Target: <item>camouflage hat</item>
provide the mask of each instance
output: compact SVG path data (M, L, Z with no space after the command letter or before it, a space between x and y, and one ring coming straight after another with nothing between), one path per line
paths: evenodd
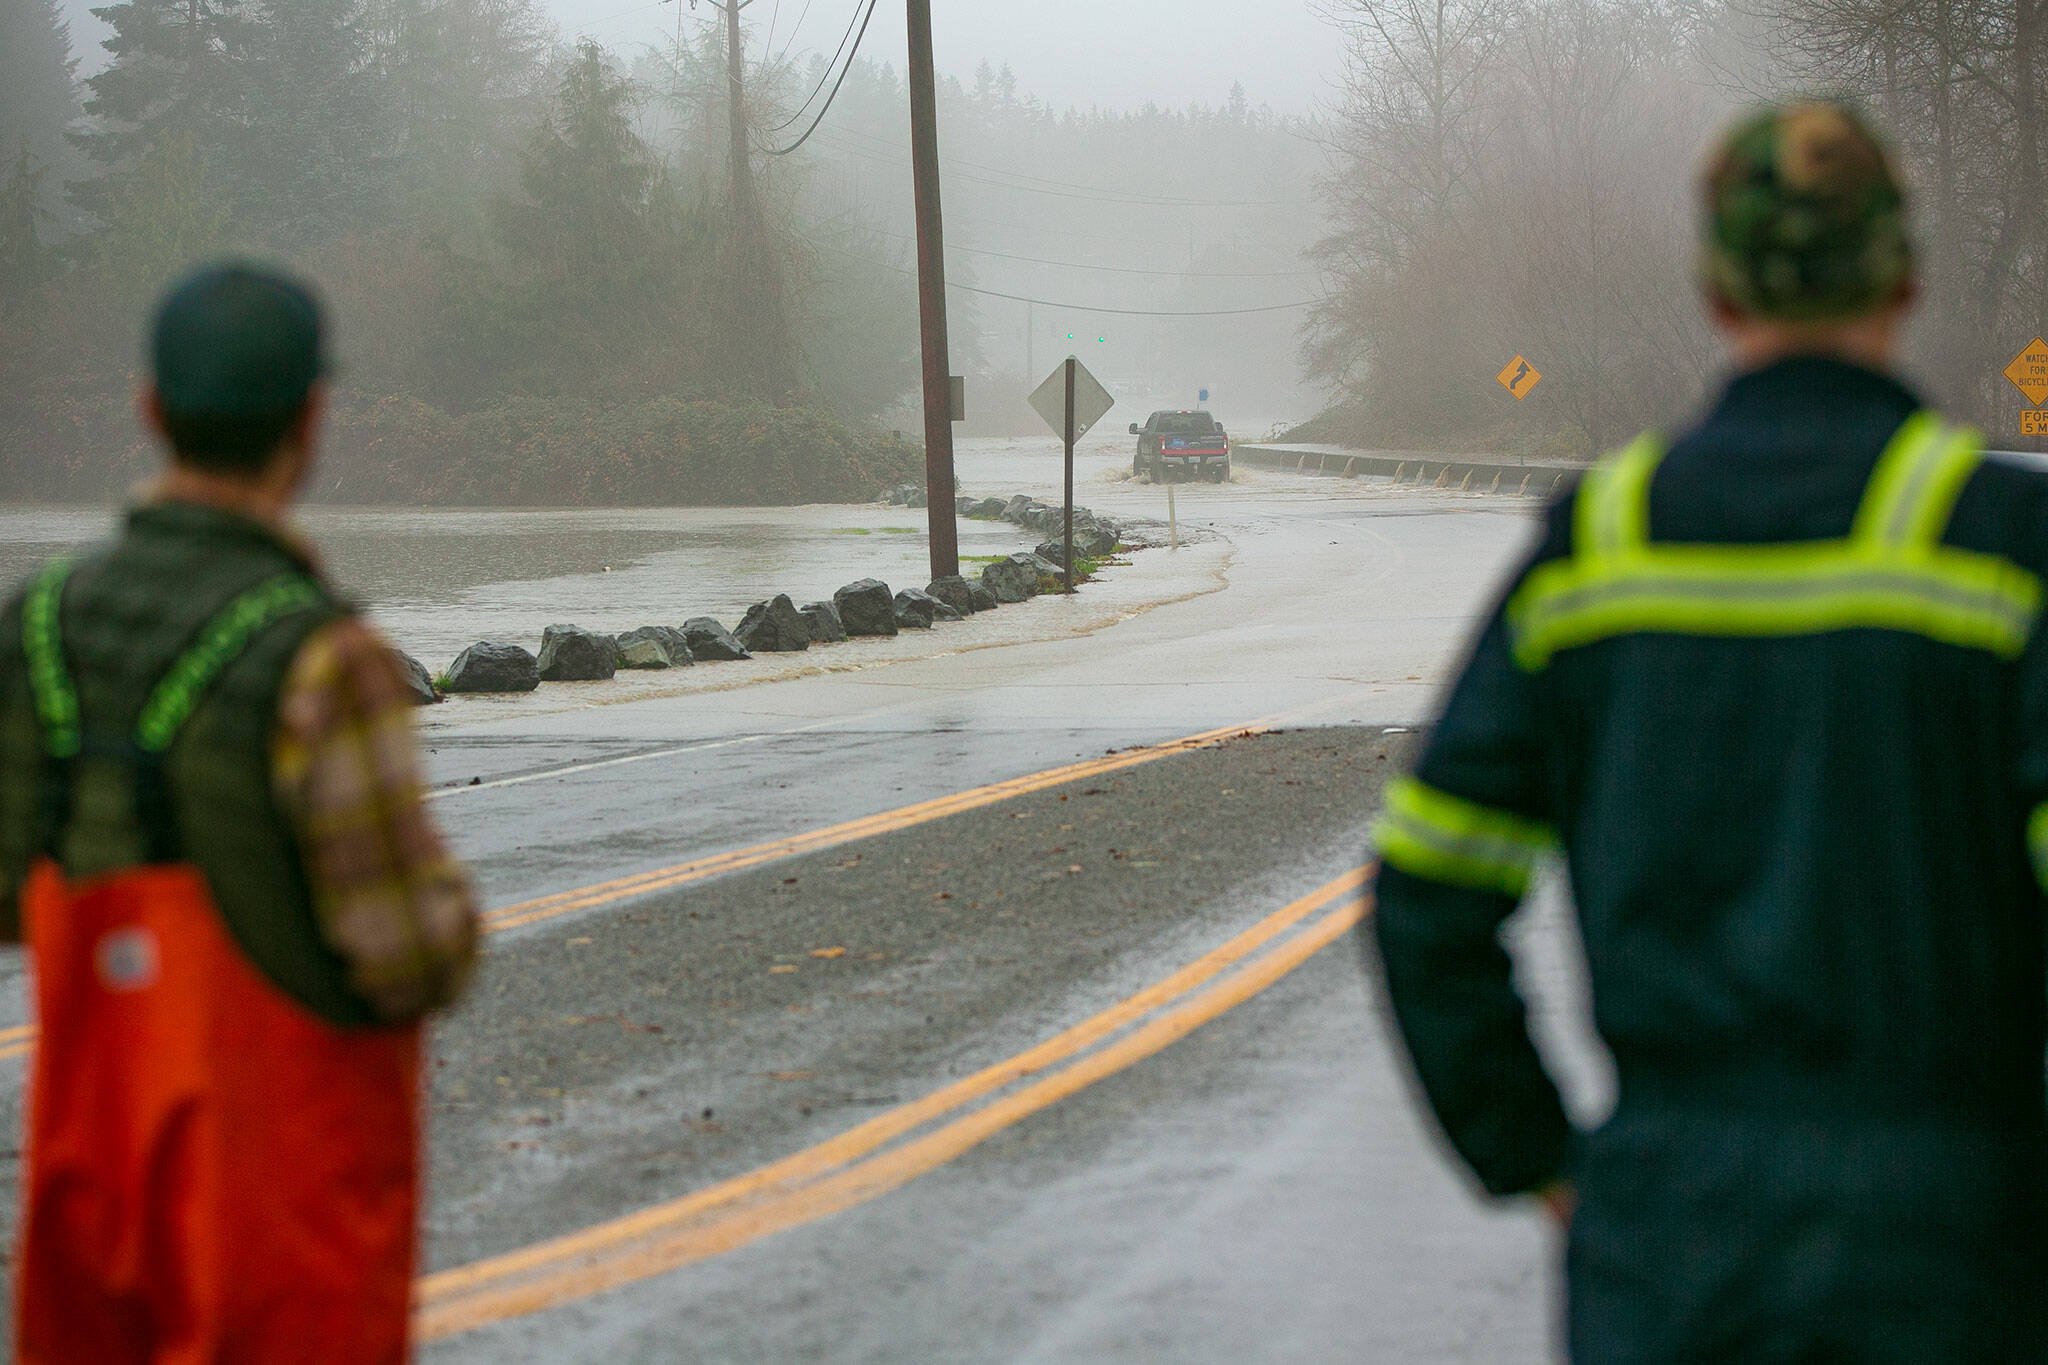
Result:
M1890 302L1913 272L1914 252L1907 233L1904 194L1890 151L1855 111L1833 102L1804 102L1764 108L1745 117L1730 131L1708 165L1703 187L1705 276L1708 284L1738 308L1758 316L1793 321L1822 321L1868 313Z

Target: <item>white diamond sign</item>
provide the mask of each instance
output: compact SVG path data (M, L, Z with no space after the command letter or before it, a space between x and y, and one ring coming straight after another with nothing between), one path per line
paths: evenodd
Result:
M1063 440L1066 435L1066 377L1068 363L1074 367L1074 437L1077 441L1114 406L1116 401L1079 360L1069 357L1029 397L1030 404Z

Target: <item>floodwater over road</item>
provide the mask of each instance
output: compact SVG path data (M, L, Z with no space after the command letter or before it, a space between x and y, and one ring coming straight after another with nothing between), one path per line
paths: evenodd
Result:
M539 509L417 509L312 507L300 519L338 581L403 648L438 670L469 644L487 639L537 646L543 627L561 622L614 631L711 614L731 626L749 605L786 591L800 603L824 599L845 582L876 576L896 587L921 586L929 579L923 508L813 505L775 508ZM75 552L112 533L117 515L107 508L0 507L0 583L16 583L51 555ZM960 443L958 466L961 489L977 496L1004 496L1057 479L1058 447L1047 440L979 440ZM1038 538L1007 523L961 521L959 550L966 561L1031 548ZM1122 441L1099 440L1086 451L1080 503L1121 474Z
M421 717L433 808L493 912L489 956L470 1002L436 1028L427 1256L462 1285L578 1229L622 1226L827 1149L865 1123L908 1124L926 1102L1146 995L1282 912L1359 865L1377 795L1535 524L1535 501L1247 468L1232 484L1176 488L1183 549L1150 548L1083 589L887 641L436 706ZM1407 1103L1398 1056L1360 986L1355 953L1301 921L1244 972L1304 968L1162 1053L1021 1118L915 1180L832 1217L807 1186L772 1208L734 1207L731 1218L794 1220L598 1298L579 1288L530 1316L473 1312L428 1351L429 1360L918 1359L1537 1359L1545 1353L1550 1239L1532 1214L1475 1209ZM434 667L477 637L535 642L553 620L606 628L736 611L776 590L809 599L869 574L899 587L924 581L923 511L872 506L692 511L462 512L315 510L308 526L395 636ZM969 494L1058 496L1061 461L1049 440L962 443L959 481ZM1084 448L1075 499L1159 537L1169 490L1130 479L1128 445L1117 435ZM12 573L107 526L106 512L0 511L0 572ZM900 1164L1029 1098L1019 1089L871 1157ZM0 1062L27 1052L19 955L0 970ZM965 554L1000 554L1030 539L1008 524L960 522ZM1255 725L1270 733L1193 749L1151 745ZM0 1074L0 1126L19 1119L19 1065ZM1067 1087L1122 1040L1028 1086ZM20 1164L0 1153L0 1237ZM1119 1039L1173 1026L1169 1011Z

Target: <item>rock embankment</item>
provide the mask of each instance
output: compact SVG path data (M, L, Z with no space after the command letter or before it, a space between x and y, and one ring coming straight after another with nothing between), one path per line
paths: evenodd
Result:
M537 656L518 644L485 641L464 649L439 678L406 654L398 657L411 692L423 705L451 694L531 693L543 682L585 682L612 679L619 670L648 671L751 659L757 653L795 653L860 637L892 637L904 630L926 630L1061 588L1061 544L1056 538L1040 545L1037 553L1019 552L982 566L977 577L944 576L923 587L896 591L879 579L865 578L839 588L830 599L799 607L784 593L750 607L734 631L712 616L690 617L679 626L645 625L613 635L567 624L546 627ZM955 504L960 516L1006 522L1057 537L1066 511L1023 494L1009 499L960 497ZM1113 521L1078 505L1074 510L1076 558L1101 559L1119 550L1123 528ZM907 484L885 495L891 505L924 506L924 490Z

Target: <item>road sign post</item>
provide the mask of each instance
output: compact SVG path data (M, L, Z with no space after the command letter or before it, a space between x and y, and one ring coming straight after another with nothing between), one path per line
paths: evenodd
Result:
M1114 406L1115 400L1075 356L1071 356L1030 395L1029 403L1062 438L1064 449L1064 580L1067 593L1074 592L1073 547L1074 455L1077 441Z

